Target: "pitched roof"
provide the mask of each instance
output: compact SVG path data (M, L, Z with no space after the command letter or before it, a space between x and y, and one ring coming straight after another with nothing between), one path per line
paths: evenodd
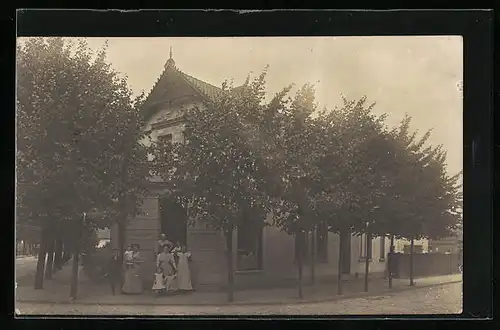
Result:
M170 48L170 56L166 63L162 72L150 91L147 97L143 108L145 118L148 119L157 111L155 105L162 103L164 101L164 97L167 92L167 76L173 75L179 77L184 81L196 92L207 101L212 101L224 91L220 88L192 76L180 70L176 67L175 62L172 57L172 51ZM239 86L232 89L236 91L240 90L244 86Z
M147 119L156 112L155 105L162 103L167 92L167 76L177 76L187 83L194 91L207 101L212 101L224 91L222 89L194 77L183 72L177 68L170 52L170 57L165 64L164 69L160 76L150 91L143 107L144 111L144 115Z
M189 75L179 70L177 72L194 88L204 96L211 100L213 100L223 92L223 90L222 89Z

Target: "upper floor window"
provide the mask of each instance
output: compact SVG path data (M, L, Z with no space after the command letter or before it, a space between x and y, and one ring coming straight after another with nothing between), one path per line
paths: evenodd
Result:
M164 134L166 135L162 135L158 136L158 142L160 143L167 144L171 144L173 141L173 135L171 134Z

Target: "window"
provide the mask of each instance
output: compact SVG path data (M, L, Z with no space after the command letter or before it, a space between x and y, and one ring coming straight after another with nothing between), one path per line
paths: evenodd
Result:
M372 239L366 234L362 234L360 237L360 260L365 260L366 254L371 261L372 258Z
M243 221L243 223L238 226L237 231L237 270L240 271L263 270L262 238L263 234L263 228L254 222L250 221Z
M172 143L173 141L173 135L171 134L164 134L166 135L162 135L158 136L158 142L167 144L168 143Z
M316 243L316 256L317 256L316 260L319 262L326 263L328 260L328 253L327 255L328 247L328 228L326 224L322 224L317 228Z
M303 263L304 262L306 262L308 258L309 246L309 237L308 233L304 232L296 234L296 237L294 241L295 245L294 251L295 257L295 262L297 262L298 254L300 249L300 245L298 244L302 244L301 254Z
M380 239L380 256L379 261L385 261L386 254L385 253L385 236L381 236Z
M423 247L424 246L415 244L413 247L414 254L415 253L422 253L423 251ZM411 252L411 244L405 244L403 247L403 253L406 254L410 254Z

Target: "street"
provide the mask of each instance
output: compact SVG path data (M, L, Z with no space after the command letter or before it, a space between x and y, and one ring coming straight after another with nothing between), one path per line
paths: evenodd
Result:
M36 271L37 258L32 256L25 256L21 257L16 257L15 272L16 270L16 278L22 277L27 275L31 275L35 273Z
M328 302L282 305L255 305L199 306L164 306L99 305L39 304L17 303L18 315L38 314L47 315L170 315L286 315L346 315L375 314L456 314L461 313L462 305L462 283L454 283L425 288L410 290L383 295L360 298L354 298Z

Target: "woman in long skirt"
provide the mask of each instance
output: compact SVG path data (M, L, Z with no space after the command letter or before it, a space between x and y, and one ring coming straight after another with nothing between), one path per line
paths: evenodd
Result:
M163 252L158 255L157 260L157 268L162 268L164 273L166 292L172 292L177 291L177 287L175 282L177 274L177 269L174 258L168 246L165 246Z
M143 291L142 280L140 276L140 265L142 261L139 251L139 245L135 243L132 247L132 253L126 253L125 256L126 259L124 260L126 269L124 276L124 282L122 292L126 294L141 294Z
M191 275L189 267L189 258L191 257L191 253L187 251L186 246L182 246L181 251L177 253L179 258L178 265L178 270L177 283L179 291L193 291L191 280Z

